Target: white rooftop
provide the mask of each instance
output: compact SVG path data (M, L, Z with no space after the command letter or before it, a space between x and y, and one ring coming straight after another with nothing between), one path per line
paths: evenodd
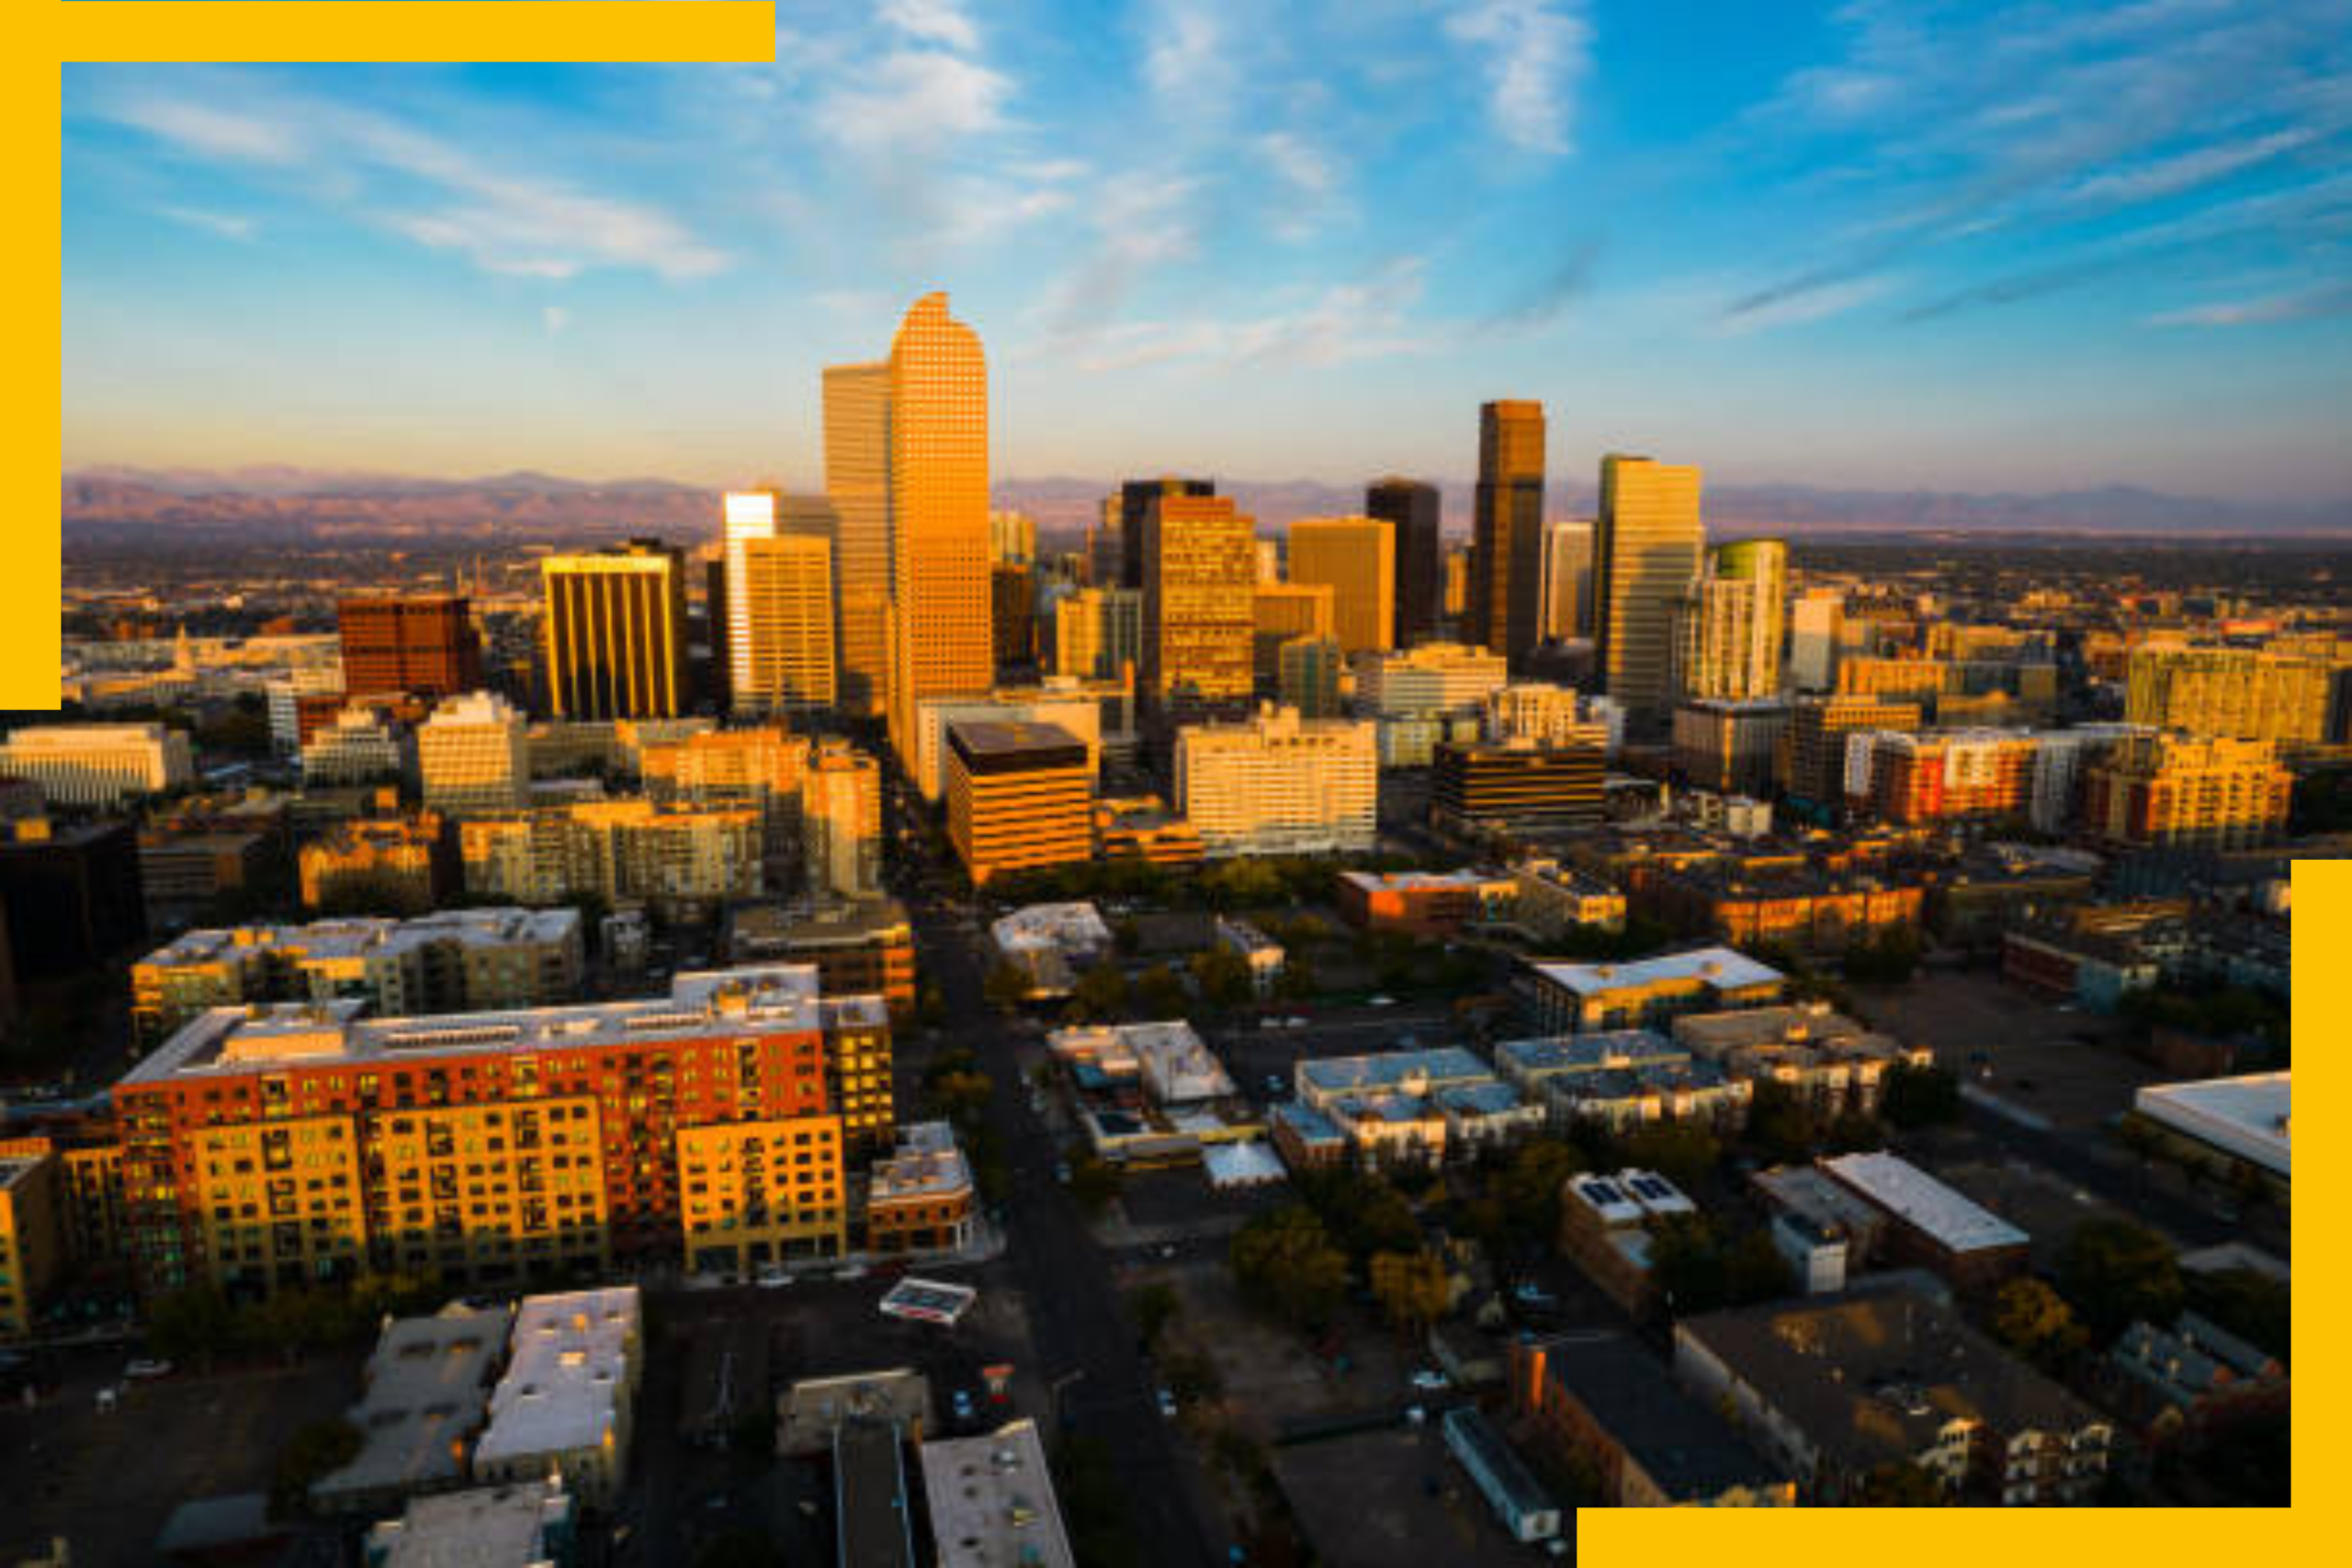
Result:
M563 1523L571 1513L571 1502L558 1481L533 1481L412 1498L401 1519L382 1522L370 1530L368 1561L386 1568L537 1568L550 1560L549 1527Z
M520 942L560 942L580 927L581 916L575 908L492 908L446 910L409 919L362 917L322 919L297 925L264 925L190 930L140 961L158 967L205 963L237 954L278 951L314 960L405 952L436 942L455 942L469 947L490 947Z
M2233 1077L2144 1087L2135 1096L2135 1109L2155 1122L2287 1178L2290 1173L2290 1072L2280 1071Z
M991 924L991 935L1000 951L1042 946L1078 951L1106 948L1113 944L1113 934L1093 904L1082 901L1033 905L1011 912Z
M944 1194L970 1190L970 1169L947 1122L936 1121L900 1125L894 1154L875 1160L870 1172L869 1199L895 1200Z
M1852 1154L1821 1161L1825 1169L1871 1201L1956 1253L2028 1244L2030 1235L1907 1162L1889 1154L1872 1152Z
M1080 1026L1056 1031L1047 1040L1057 1055L1074 1057L1092 1056L1114 1063L1123 1055L1133 1059L1155 1099L1163 1104L1177 1104L1228 1097L1237 1089L1227 1071L1186 1021L1176 1020L1118 1025Z
M629 1285L526 1298L518 1307L512 1334L510 1365L491 1396L491 1420L475 1450L477 1465L536 1455L556 1456L602 1446L617 1428L628 1393L640 1317L639 1287Z
M1580 996L1675 981L1699 981L1719 990L1769 984L1784 978L1781 973L1732 949L1719 945L1627 963L1601 964L1551 962L1533 965L1544 977Z
M921 1450L923 1480L940 1568L1072 1568L1076 1561L1057 1503L1044 1450L1032 1420L1014 1421L989 1436L924 1442Z
M1204 1147L1203 1159L1211 1186L1217 1189L1259 1185L1285 1179L1285 1167L1268 1143L1260 1139L1250 1139L1236 1143L1209 1145Z

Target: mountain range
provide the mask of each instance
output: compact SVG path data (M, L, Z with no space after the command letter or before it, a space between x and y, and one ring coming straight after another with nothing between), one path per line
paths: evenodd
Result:
M463 479L267 466L221 470L91 467L63 476L61 512L68 542L324 542L414 538L428 534L488 542L565 542L651 534L689 540L716 533L718 491L654 478L588 482L526 470ZM1815 535L1928 533L1957 536L2021 534L2181 537L2352 536L2352 500L2318 503L2237 502L2172 495L2128 486L2046 493L1856 491L1804 485L1711 484L1704 507L1711 533ZM1046 535L1077 536L1099 514L1100 499L1115 486L1099 479L1001 479L992 488L997 505L1028 511ZM1233 480L1220 485L1267 528L1304 516L1342 514L1362 510L1363 489L1309 480ZM1468 481L1439 480L1449 530L1466 533L1473 505ZM1589 484L1554 484L1548 500L1555 515L1590 515L1596 501Z

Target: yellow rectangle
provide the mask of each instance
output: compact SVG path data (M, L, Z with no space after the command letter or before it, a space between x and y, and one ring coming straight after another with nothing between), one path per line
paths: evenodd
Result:
M340 0L303 4L269 0L52 0L63 60L79 62L748 62L771 58L775 42L773 5L764 0Z

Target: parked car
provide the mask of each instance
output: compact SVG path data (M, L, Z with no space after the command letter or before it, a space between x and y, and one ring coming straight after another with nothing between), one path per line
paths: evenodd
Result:
M1442 1392L1451 1387L1451 1381L1443 1372L1430 1369L1421 1369L1414 1371L1408 1380L1411 1387L1419 1392Z
M173 1363L167 1359L145 1358L139 1358L130 1361L123 1370L126 1380L141 1381L159 1379L169 1376L175 1369Z
M1367 1005L1374 1008L1386 1008L1396 1005L1395 998L1383 994L1374 996L1368 998Z
M755 1282L761 1289L771 1289L787 1286L792 1283L792 1277L780 1263L770 1262L760 1266L756 1274Z
M962 1388L954 1389L951 1398L951 1406L956 1421L967 1423L977 1419L978 1406L969 1391Z
M1055 1179L1057 1182L1067 1185L1071 1179L1071 1168L1067 1161L1057 1161L1055 1167Z
M1163 1386L1157 1392L1157 1402L1159 1414L1165 1418L1173 1419L1179 1415L1179 1406L1172 1391Z

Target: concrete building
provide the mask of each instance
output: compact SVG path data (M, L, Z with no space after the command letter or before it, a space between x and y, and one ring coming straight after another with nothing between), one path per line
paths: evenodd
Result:
M1778 999L1786 987L1782 974L1727 947L1705 947L1624 964L1532 962L1527 971L1539 1025L1555 1032L1574 1033L1655 1025L1689 1011L1755 1005Z
M930 1441L922 1447L921 1459L937 1564L944 1568L1074 1568L1076 1559L1057 1506L1046 1453L1034 1422L1023 1418L975 1438Z
M1090 765L1098 771L1104 750L1117 741L1131 742L1133 707L1131 689L1120 682L1085 682L1057 676L1035 687L1006 687L976 697L930 699L921 704L914 782L926 801L938 802L944 793L947 766L947 728L953 724L969 722L1057 726L1085 744Z
M839 739L828 739L812 747L801 784L802 862L808 886L814 892L859 898L879 892L882 865L880 767L875 759Z
M976 1191L969 1164L956 1142L952 1126L944 1121L900 1126L895 1150L875 1161L869 1176L865 1213L866 1249L875 1255L888 1257L917 1253L958 1252L968 1247L974 1235Z
M1304 719L1312 720L1335 719L1343 716L1340 694L1345 660L1341 643L1331 637L1300 637L1283 642L1276 650L1276 699L1283 707L1295 709Z
M1558 1537L1562 1516L1556 1504L1497 1427L1476 1406L1465 1404L1448 1409L1441 1419L1446 1447L1470 1475L1511 1538L1524 1544Z
M2290 1178L2290 1073L2285 1070L2236 1077L2143 1087L2135 1092L2133 1111L2166 1134L2211 1156L2217 1155L2284 1181Z
M17 984L70 976L107 960L147 935L136 830L129 820L59 825L44 816L0 820L0 933L7 943L6 974Z
M491 1374L503 1355L510 1328L510 1311L452 1303L435 1314L386 1320L363 1373L363 1395L345 1414L345 1422L361 1434L362 1447L351 1461L311 1483L309 1495L312 1507L328 1514L380 1514L418 1495L451 1491L467 1482L470 1450L488 1417Z
M739 716L763 717L778 713L803 715L831 710L837 700L832 541L827 536L790 531L781 513L783 498L773 490L727 493L724 499L722 557L725 586L723 643L729 709Z
M653 539L638 539L602 551L548 555L540 562L546 602L543 627L545 669L550 711L559 719L584 720L681 716L692 705L687 660L685 566L682 551Z
M1717 1414L1699 1404L1673 1384L1669 1369L1630 1337L1615 1332L1521 1338L1511 1348L1510 1376L1512 1413L1533 1426L1558 1459L1580 1464L1600 1480L1600 1502L1607 1506L1787 1506L1795 1504L1795 1485L1756 1454Z
M1815 693L1830 690L1836 679L1836 660L1844 605L1843 591L1832 588L1814 588L1800 593L1790 606L1790 684L1798 692Z
M662 807L640 796L465 818L458 829L458 859L466 892L533 905L560 902L583 892L609 901L647 900L675 910L726 898L757 897L765 889L765 840L762 815L756 807Z
M1376 836L1378 770L1374 725L1363 721L1303 721L1295 709L1268 709L1238 724L1187 725L1178 732L1174 768L1177 808L1198 834L1206 855L1348 852L1372 849Z
M1059 726L962 722L948 728L947 818L949 838L975 886L1003 872L1082 863L1092 857L1093 770L1084 743Z
M2027 1234L1897 1156L1883 1153L1858 1153L1819 1160L1821 1171L1888 1216L1883 1243L1892 1260L1930 1268L1962 1289L1984 1289L2025 1268L2030 1239Z
M413 817L356 819L335 825L322 836L302 844L298 859L300 897L307 908L369 907L401 914L421 914L433 908L455 881L441 816L426 811Z
M1347 654L1386 649L1394 646L1396 577L1396 538L1393 525L1384 521L1362 517L1304 518L1294 521L1289 527L1288 581L1293 584L1328 586L1332 590L1331 632Z
M390 706L370 702L342 703L328 722L313 727L298 749L302 780L306 786L408 781L418 773L415 736Z
M1595 628L1596 659L1606 693L1644 720L1663 719L1674 698L1675 617L1700 570L1704 528L1701 520L1701 469L1659 464L1649 458L1611 454L1602 459L1595 561L1598 601Z
M412 1499L400 1518L379 1522L368 1530L364 1544L365 1568L572 1568L576 1538L576 1503L560 1479L543 1478Z
M1466 837L1540 838L1602 820L1603 757L1599 746L1589 743L1546 747L1525 740L1497 744L1448 742L1434 748L1430 820L1440 829Z
M1442 642L1424 642L1408 650L1381 653L1359 661L1355 708L1360 715L1391 717L1476 714L1509 681L1505 659L1484 649Z
M2083 768L2083 829L2098 842L2130 848L2229 850L2263 845L2283 836L2287 824L2294 775L2276 756L2276 743L2268 739L2193 739L2176 734L2125 737Z
M1821 810L1841 807L1846 800L1848 739L1858 732L1917 729L1923 718L1918 704L1889 702L1869 697L1838 696L1800 699L1790 712L1787 736L1776 758L1776 778L1784 791Z
M1085 679L1120 679L1123 671L1140 665L1143 632L1143 596L1140 590L1090 586L1058 600L1053 608L1054 669L1058 675Z
M141 797L194 785L196 776L187 734L156 723L29 725L16 729L0 742L0 774L31 780L51 806L115 807Z
M1068 995L1079 974L1113 953L1114 936L1093 904L1085 901L1029 905L1000 918L990 925L990 938L1000 958L1022 968L1032 979L1031 996Z
M635 1395L642 1371L641 1314L637 1285L524 1298L514 1314L507 1368L490 1396L490 1421L473 1452L476 1477L492 1483L528 1483L560 1473L566 1488L590 1506L608 1506L617 1499L626 1477L631 1445Z
M912 928L906 910L896 899L881 897L845 899L813 897L785 904L729 904L720 948L729 964L811 964L818 968L821 994L830 997L879 995L896 1020L910 1015L916 1004L916 964Z
M1555 860L1537 858L1520 863L1513 869L1515 923L1537 942L1554 941L1575 930L1623 931L1628 912L1624 892L1611 883Z
M516 809L528 804L530 773L526 719L501 695L475 691L442 703L416 733L417 763L425 807L451 816Z
M1284 970L1285 955L1283 948L1255 925L1238 918L1219 915L1214 921L1216 946L1239 956L1249 972L1252 995L1261 1000L1272 996Z
M1513 874L1467 868L1451 873L1344 871L1339 874L1336 884L1337 906L1343 919L1368 931L1393 931L1423 937L1449 936L1467 926L1502 923L1514 918L1519 885Z

